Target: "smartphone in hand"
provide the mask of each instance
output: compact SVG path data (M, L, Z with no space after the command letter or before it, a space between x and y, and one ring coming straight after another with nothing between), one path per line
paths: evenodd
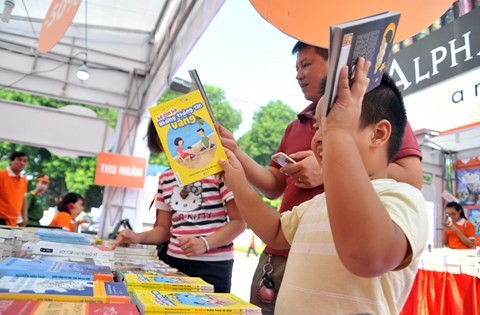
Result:
M272 156L272 160L274 161L281 166L284 167L291 165L296 163L297 162L283 152L278 152Z

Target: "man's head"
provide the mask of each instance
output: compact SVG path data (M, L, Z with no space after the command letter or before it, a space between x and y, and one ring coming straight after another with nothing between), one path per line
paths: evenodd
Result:
M303 93L305 98L306 99L312 102L318 102L321 96L319 92L319 87L321 79L327 76L328 72L328 49L313 46L299 41L295 45L292 50L292 54L297 54L296 68L297 72L296 78Z
M27 153L20 151L15 151L17 152L13 152L10 156L10 167L12 171L18 175L19 174L26 168L28 162L28 158Z
M199 128L197 131L197 132L202 138L205 134L205 132L203 128Z
M356 142L362 155L365 164L367 165L365 158L369 153L368 148L386 140L385 153L386 161L391 162L400 148L407 119L402 96L394 81L386 74L384 74L380 86L365 94L362 104L362 109L359 121L356 136ZM317 109L316 118L317 122L315 124L317 131L312 140L312 149L320 164L323 150L322 144L323 138L320 128L321 111ZM319 103L319 107L323 105L323 100Z
M38 193L42 193L47 190L48 187L50 183L50 179L48 175L42 175L38 177L36 181L36 190Z

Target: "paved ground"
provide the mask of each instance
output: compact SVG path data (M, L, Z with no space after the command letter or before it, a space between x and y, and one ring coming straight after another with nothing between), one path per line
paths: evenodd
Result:
M252 252L247 259L245 252L235 251L234 265L232 279L232 287L231 292L243 299L249 302L250 294L250 288L252 277L258 263L258 258ZM252 234L251 230L247 229L238 237L234 240L234 244L245 247L249 246ZM257 248L257 252L260 256L261 251L260 247L261 241L257 236L255 240Z
M233 270L232 281L232 287L231 292L238 296L246 301L249 301L250 295L250 288L252 277L258 263L258 258L252 254L247 258L245 252L235 251L235 257Z

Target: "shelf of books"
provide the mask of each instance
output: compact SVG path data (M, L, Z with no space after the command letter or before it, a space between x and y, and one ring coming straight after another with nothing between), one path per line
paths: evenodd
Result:
M107 245L96 245L96 240L90 235L65 232L57 230L0 226L0 314L8 315L53 314L71 315L94 314L116 314L120 315L153 314L262 314L259 308L244 301L232 294L213 293L213 286L199 278L189 277L158 259L156 245L130 245L113 250Z

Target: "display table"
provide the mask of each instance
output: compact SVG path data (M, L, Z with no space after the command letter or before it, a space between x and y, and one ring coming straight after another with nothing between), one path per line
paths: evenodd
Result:
M430 314L435 315L450 314L454 315L459 314L480 314L480 279L474 276L463 274L453 274L446 271L438 271L424 270L420 269L417 274L411 292L400 315L411 315L415 314L422 315L426 315Z

